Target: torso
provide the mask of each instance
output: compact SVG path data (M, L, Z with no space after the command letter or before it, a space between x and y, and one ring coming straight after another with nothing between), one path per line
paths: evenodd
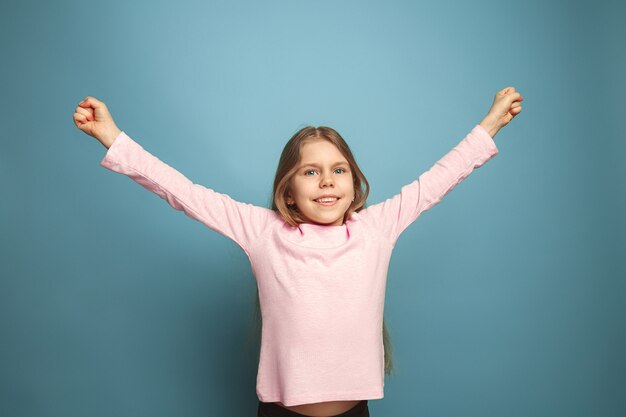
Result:
M294 406L286 406L279 402L275 403L286 409L308 416L317 417L324 417L335 416L345 412L355 407L360 401L335 401L305 404Z
M376 239L360 226L350 224L350 240L347 233L348 226L341 228L301 224L302 231L281 226L276 228L254 247L251 261L258 266L261 308L264 314L263 347L259 370L259 380L276 381L277 369L281 369L280 380L290 384L291 393L329 389L319 382L326 378L345 379L345 375L337 369L337 360L328 360L332 354L346 361L344 368L354 375L345 391L368 391L362 388L365 384L373 393L382 388L381 368L383 359L382 344L382 326L385 274L392 247L385 239ZM347 412L359 404L359 400L315 402L288 406L273 400L278 407L309 417L331 417ZM281 386L277 381L275 386L264 385L263 395L273 396L280 392ZM332 334L343 334L350 331L350 344L339 345ZM359 355L355 355L350 345L371 346L371 349L359 348ZM274 251L270 258L259 248L261 244ZM292 334L302 335L303 339L299 344L292 342ZM332 332L328 331L327 317L333 320ZM293 353L283 357L284 349L288 349ZM318 360L303 361L299 358L309 358ZM280 296L280 303L271 300ZM363 251L369 255L364 260ZM285 312L289 312L289 317L284 317ZM312 378L301 378L309 374Z

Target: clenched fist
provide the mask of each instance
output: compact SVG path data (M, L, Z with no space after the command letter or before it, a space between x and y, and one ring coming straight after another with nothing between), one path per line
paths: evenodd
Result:
M114 141L121 132L115 123L106 105L102 102L88 95L76 108L73 118L75 125L84 132L100 141L107 149L112 145Z
M521 103L524 99L522 95L516 91L514 87L507 87L497 93L495 96L492 106L480 125L483 126L492 137L503 127L507 125L510 121L522 111Z

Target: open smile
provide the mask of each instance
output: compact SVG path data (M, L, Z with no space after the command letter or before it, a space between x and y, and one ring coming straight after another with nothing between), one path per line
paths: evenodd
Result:
M313 200L320 205L325 206L332 206L336 204L339 199L340 198L319 198L321 199Z

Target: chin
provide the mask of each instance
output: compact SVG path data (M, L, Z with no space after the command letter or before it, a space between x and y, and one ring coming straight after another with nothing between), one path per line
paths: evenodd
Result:
M337 222L343 222L343 219L333 219L329 220L319 219L310 219L310 218L305 221L315 224L328 226L333 225Z

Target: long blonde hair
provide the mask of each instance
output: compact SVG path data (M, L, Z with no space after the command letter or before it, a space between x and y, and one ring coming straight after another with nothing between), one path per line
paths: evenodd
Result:
M353 175L355 197L353 202L344 215L344 222L349 218L353 212L358 212L366 207L366 200L369 193L369 183L358 166L348 145L338 132L329 127L323 126L317 127L307 126L296 132L286 144L281 154L275 176L271 204L271 209L279 213L285 222L295 227L304 221L297 208L286 204L286 197L290 191L290 182L295 173L300 162L302 145L305 141L313 139L325 139L335 145L348 162ZM392 349L390 336L383 316L383 335L385 374L390 375L394 372L392 357ZM255 327L257 336L261 334L262 319L259 295L257 286L256 295Z

